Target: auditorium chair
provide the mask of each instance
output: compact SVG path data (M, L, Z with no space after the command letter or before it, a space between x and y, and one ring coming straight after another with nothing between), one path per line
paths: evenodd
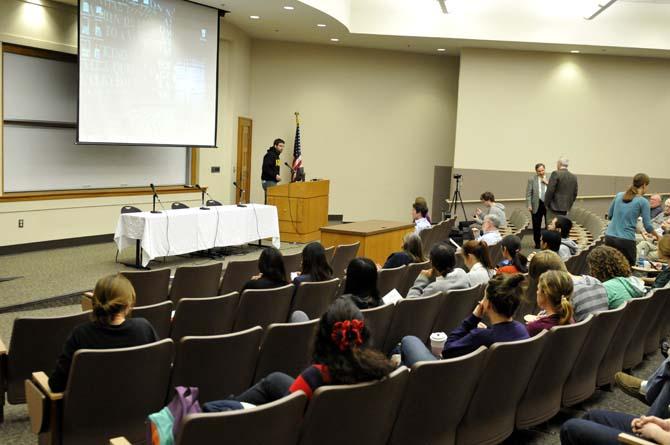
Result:
M161 410L165 404L173 352L173 341L168 339L136 347L100 350L79 350L74 355L65 392L56 394L50 390L45 372L36 372L25 383L32 432L39 434L39 443L82 445L106 443L110 437L124 436L133 443L142 441L146 436L146 417L150 414Z
M332 262L335 250L335 246L331 246L327 248L324 248L324 253L326 257L327 262L332 266Z
M432 328L432 332L444 332L448 334L454 329L461 325L462 321L472 313L482 296L483 290L486 285L481 284L479 285L465 289L455 289L447 291L443 297L440 305L437 310L437 314Z
M650 300L645 311L640 320L635 331L632 336L624 355L623 362L623 369L632 369L642 362L644 354L644 349L646 340L651 330L655 327L657 318L662 316L665 303L662 292L653 291L649 294Z
M330 304L335 300L340 283L339 278L334 278L330 280L319 282L303 282L298 285L293 296L290 312L300 310L306 313L309 319L320 318L323 313L325 313Z
M189 207L189 206L183 203L179 202L173 202L171 205L171 209L175 210L184 209L188 209Z
M248 281L254 276L259 274L258 263L258 259L250 260L230 261L227 266L223 274L218 293L221 295L227 294L231 292L240 292L246 283Z
M255 374L253 381L256 382L273 372L282 372L295 378L312 363L312 353L319 319L309 321L297 323L273 323L265 330Z
M614 382L614 375L623 369L623 364L625 352L652 297L648 297L634 298L626 302L624 311L621 319L611 338L610 344L600 364L597 375L596 384L597 387L608 385ZM636 341L642 341L642 339L633 339Z
M282 255L282 258L287 276L286 277L287 282L292 282L291 275L292 272L300 272L302 268L302 252L298 252L293 254Z
M168 268L160 269L146 271L133 271L121 272L121 274L129 280L133 286L136 294L135 306L147 306L166 301L169 295L170 275L172 271Z
M359 241L349 244L338 245L334 253L331 265L333 270L333 276L342 279L350 262L356 257L359 248L360 242Z
M644 439L643 438L626 433L620 433L618 436L618 443L626 444L631 445L656 445L656 442L652 442Z
M134 213L138 213L142 212L142 210L136 207L130 205L126 205L121 208L120 213L123 214ZM118 262L118 258L119 252L118 247L116 251L115 262L119 263Z
M425 254L429 253L432 246L435 242L438 234L435 226L431 226L424 229L419 232L419 236L421 240L422 250Z
M651 354L658 350L661 337L666 334L670 323L670 287L655 289L653 293L660 294L660 299L664 302L662 305L658 316L654 322L644 342L644 354Z
M529 284L521 298L520 304L514 315L514 319L522 323L525 323L524 316L529 314L534 315L539 312L539 308L537 304L537 290L538 280L527 276L526 282Z
M378 381L347 385L322 386L316 389L305 414L299 440L299 445L343 445L386 445L390 435L409 376L409 371L404 366L392 372L388 377Z
M488 247L489 253L492 263L494 267L501 262L503 258L502 253L502 244L498 243Z
M283 323L287 321L292 298L294 290L294 286L290 284L285 286L271 289L259 289L245 290L241 295L235 319L233 330L237 331L249 328L258 325L265 328L272 323Z
M426 270L432 267L431 263L428 260L423 262L417 263L411 263L407 265L406 273L401 284L400 284L398 289L397 289L401 296L406 297L409 291L413 285L416 279L422 270Z
M233 395L238 395L250 387L259 353L259 348L263 332L262 328L257 326L247 330L222 335L204 336L188 336L181 338L177 346L176 356L170 382L170 400L175 386L193 386L199 388L199 399L201 403L214 400L226 399Z
M364 317L364 321L370 332L370 346L378 350L383 348L393 317L395 305L390 304L362 310L361 311Z
M434 294L426 296L401 300L395 306L393 316L382 352L390 353L405 335L414 335L424 341L430 336L437 313L443 299L443 294L439 292Z
M216 262L208 265L198 266L182 266L177 268L172 283L169 294L170 299L176 305L181 298L200 298L213 297L219 295L219 286L221 277L222 263Z
M145 306L137 306L133 308L130 317L133 318L143 318L150 322L157 334L159 339L170 338L170 333L172 317L173 305L171 301L167 300L156 304Z
M10 404L20 404L26 401L25 394L24 381L30 377L32 372L53 369L67 339L73 329L78 325L84 323L90 319L90 313L86 312L73 315L54 317L18 317L14 321L8 350L0 339L0 421L4 420L3 413L5 399Z
M588 399L596 390L596 381L599 365L607 350L611 339L624 312L624 304L618 308L611 310L594 313L590 331L591 335L587 335L563 389L562 406L569 407Z
M276 445L296 445L303 415L308 399L302 391L297 391L276 401L252 408L241 410L216 413L210 413L190 414L185 417L183 425L175 440L175 445L200 445L212 443L219 443L229 445L269 444Z
M227 295L207 298L183 298L177 304L172 323L170 335L177 345L180 339L185 336L220 335L230 333L233 327L239 301L239 295L236 291Z
M546 340L547 330L541 333L529 339L512 342L494 343L489 349L487 359L465 414L457 429L456 443L460 445L489 444L500 443L514 431L516 410Z
M599 335L591 331L593 315L590 315L579 323L553 327L547 332L545 343L534 370L527 384L523 395L516 409L516 419L515 423L517 429L527 429L549 420L560 411L562 394L564 385L574 365L578 355L587 335Z
M486 360L487 348L482 346L475 351L460 357L436 361L418 362L412 366L408 382L393 429L389 445L422 444L434 444L451 445L455 443L456 430L468 406L469 402Z
M382 297L386 295L394 289L398 290L404 282L404 280L406 273L406 266L404 265L395 268L379 269L377 274L377 287L379 292L379 296Z

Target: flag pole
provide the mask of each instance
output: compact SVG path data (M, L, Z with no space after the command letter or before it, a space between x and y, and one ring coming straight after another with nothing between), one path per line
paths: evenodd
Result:
M299 112L294 112L296 120L296 124L299 124Z

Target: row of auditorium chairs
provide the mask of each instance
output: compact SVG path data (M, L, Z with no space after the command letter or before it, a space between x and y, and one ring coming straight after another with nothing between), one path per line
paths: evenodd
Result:
M644 298L635 299L616 309L598 313L577 324L555 327L528 340L495 344L459 358L415 364L410 372L404 368L398 369L388 378L378 382L318 388L309 404L301 395L293 395L271 404L243 411L187 416L176 443L186 445L218 441L235 444L249 443L304 444L313 443L338 444L345 442L355 444L446 443L467 444L500 443L516 429L526 429L549 420L564 406L572 406L590 397L597 387L612 383L614 373L639 362L648 344L656 348L660 330L665 329L670 318L670 289L661 289ZM77 379L97 378L105 382L106 355L127 353L140 369L151 354L150 349L164 347L162 342L142 347L146 352L140 357L134 352L139 348L130 348L125 351L90 351L77 353L66 397L79 394L79 399L68 404L71 412L63 412L63 434L82 434L81 413L94 406L108 409L104 394L85 397L80 388L89 386ZM132 421L105 414L98 408L98 419L112 418L107 422L84 416L109 438L118 435L137 437L143 432L143 419L140 414ZM181 380L183 384L191 385L199 381L192 374L207 372L213 352L202 349L186 360L192 380ZM253 364L244 365L234 353L246 349L237 344L224 362L232 362L251 371ZM159 394L164 399L170 384L169 369L151 375L164 376ZM180 348L189 341L212 342L208 337L181 339ZM162 399L158 395L154 405L145 405L145 412L154 412ZM136 381L119 382L126 388L135 388ZM254 329L232 335L252 337ZM88 442L72 440L67 443L98 443L88 436ZM123 405L131 402L114 397L116 405ZM75 371L80 362L86 363L84 372ZM422 306L422 312L436 312L436 308ZM119 359L121 372L129 367ZM39 386L38 375L29 385ZM159 383L151 383L153 392ZM393 309L399 311L404 301ZM132 401L143 400L143 394ZM209 381L217 381L213 374Z
M419 234L420 239L421 237L422 248L424 255L428 255L432 246L440 242L448 241L451 231L454 227L456 219L454 216L454 218L448 219L424 229Z

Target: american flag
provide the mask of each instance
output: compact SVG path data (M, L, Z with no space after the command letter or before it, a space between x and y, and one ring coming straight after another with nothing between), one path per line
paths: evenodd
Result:
M297 112L295 113L296 121L296 132L295 136L294 145L293 155L294 157L292 165L293 173L292 171L291 183L301 179L303 177L302 173L303 163L301 155L300 125L299 124L299 113Z

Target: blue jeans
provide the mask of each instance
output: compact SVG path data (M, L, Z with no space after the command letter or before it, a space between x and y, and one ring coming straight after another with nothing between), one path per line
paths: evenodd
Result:
M275 181L262 180L262 187L264 191L265 196L264 200L265 199L264 203L267 204L267 190L269 187L273 187L277 185L278 183Z
M647 380L646 389L646 400L651 405L647 415L663 418L670 417L670 413L668 409L670 402L670 359L666 359Z
M571 419L564 423L560 431L560 435L561 445L617 445L619 433L624 432L632 434L631 423L635 416L627 414L607 411L594 410L588 412L583 419Z
M421 361L433 361L438 360L419 338L415 336L404 336L401 341L401 354L402 362L405 366L410 367L415 363Z

